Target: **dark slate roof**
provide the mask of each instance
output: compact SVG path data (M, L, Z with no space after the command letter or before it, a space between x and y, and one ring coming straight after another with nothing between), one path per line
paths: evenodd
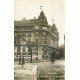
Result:
M24 19L20 21L14 21L14 26L31 26L36 25L36 19L32 19L28 20L25 19L24 21Z
M37 20L37 23L40 25L48 25L47 19L43 11L42 10Z
M29 26L40 25L47 26L48 24L46 16L45 16L43 11L42 10L38 18L39 19L34 19L36 18L28 20L24 18L20 21L14 21L14 26Z
M56 26L53 22L53 24L51 28L52 30L57 31L58 31Z

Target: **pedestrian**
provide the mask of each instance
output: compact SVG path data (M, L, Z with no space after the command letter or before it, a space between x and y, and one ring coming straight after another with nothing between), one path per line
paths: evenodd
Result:
M23 55L22 60L22 66L25 64L24 57Z

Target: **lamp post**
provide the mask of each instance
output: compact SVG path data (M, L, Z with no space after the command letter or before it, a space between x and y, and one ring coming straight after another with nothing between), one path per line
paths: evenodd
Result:
M30 61L32 64L32 50L29 44L28 51L31 56L31 61Z
M38 59L38 39L37 41L37 61Z
M38 39L36 39L35 44L36 48L37 52L36 50L37 54L36 53L37 56L36 60L38 60Z
M17 52L19 56L19 65L23 64L22 63L22 54L20 50L21 50L20 45L20 38L21 36L19 32L17 36L18 44L18 48Z
M20 46L19 44L18 48L17 52L18 50L19 59L19 63L17 64L21 65L21 61L22 57L21 58L22 55L20 51Z

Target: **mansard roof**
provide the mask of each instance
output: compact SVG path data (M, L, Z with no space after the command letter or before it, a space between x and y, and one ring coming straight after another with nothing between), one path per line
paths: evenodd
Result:
M36 19L29 19L31 20L24 19L26 20L22 19L21 21L14 21L14 26L32 26L36 25Z
M52 30L57 31L58 31L56 26L54 22L51 28Z
M23 18L22 20L18 21L14 21L14 26L36 26L36 25L49 27L46 16L45 15L43 11L41 11L41 12L37 19L35 18L27 20L28 19ZM53 25L49 28L53 31L59 32L58 31L56 25L53 23Z
M48 25L47 19L43 11L42 10L37 20L37 23L40 25Z
M25 19L25 16L22 20L18 21L14 21L14 26L32 26L36 25L43 26L48 26L47 18L46 17L43 11L41 11L40 14L36 20L36 18L32 19L29 20Z

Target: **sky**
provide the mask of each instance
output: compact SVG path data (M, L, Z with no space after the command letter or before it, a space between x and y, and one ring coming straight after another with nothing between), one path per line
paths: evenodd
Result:
M24 16L26 19L33 19L35 16L37 18L39 15L41 10L40 7L41 5L44 12L45 16L46 15L48 22L48 24L53 25L51 24L55 23L57 28L58 28L59 36L59 45L64 44L64 40L65 28L65 1L63 0L14 0L14 18L15 20L19 20L23 19Z

